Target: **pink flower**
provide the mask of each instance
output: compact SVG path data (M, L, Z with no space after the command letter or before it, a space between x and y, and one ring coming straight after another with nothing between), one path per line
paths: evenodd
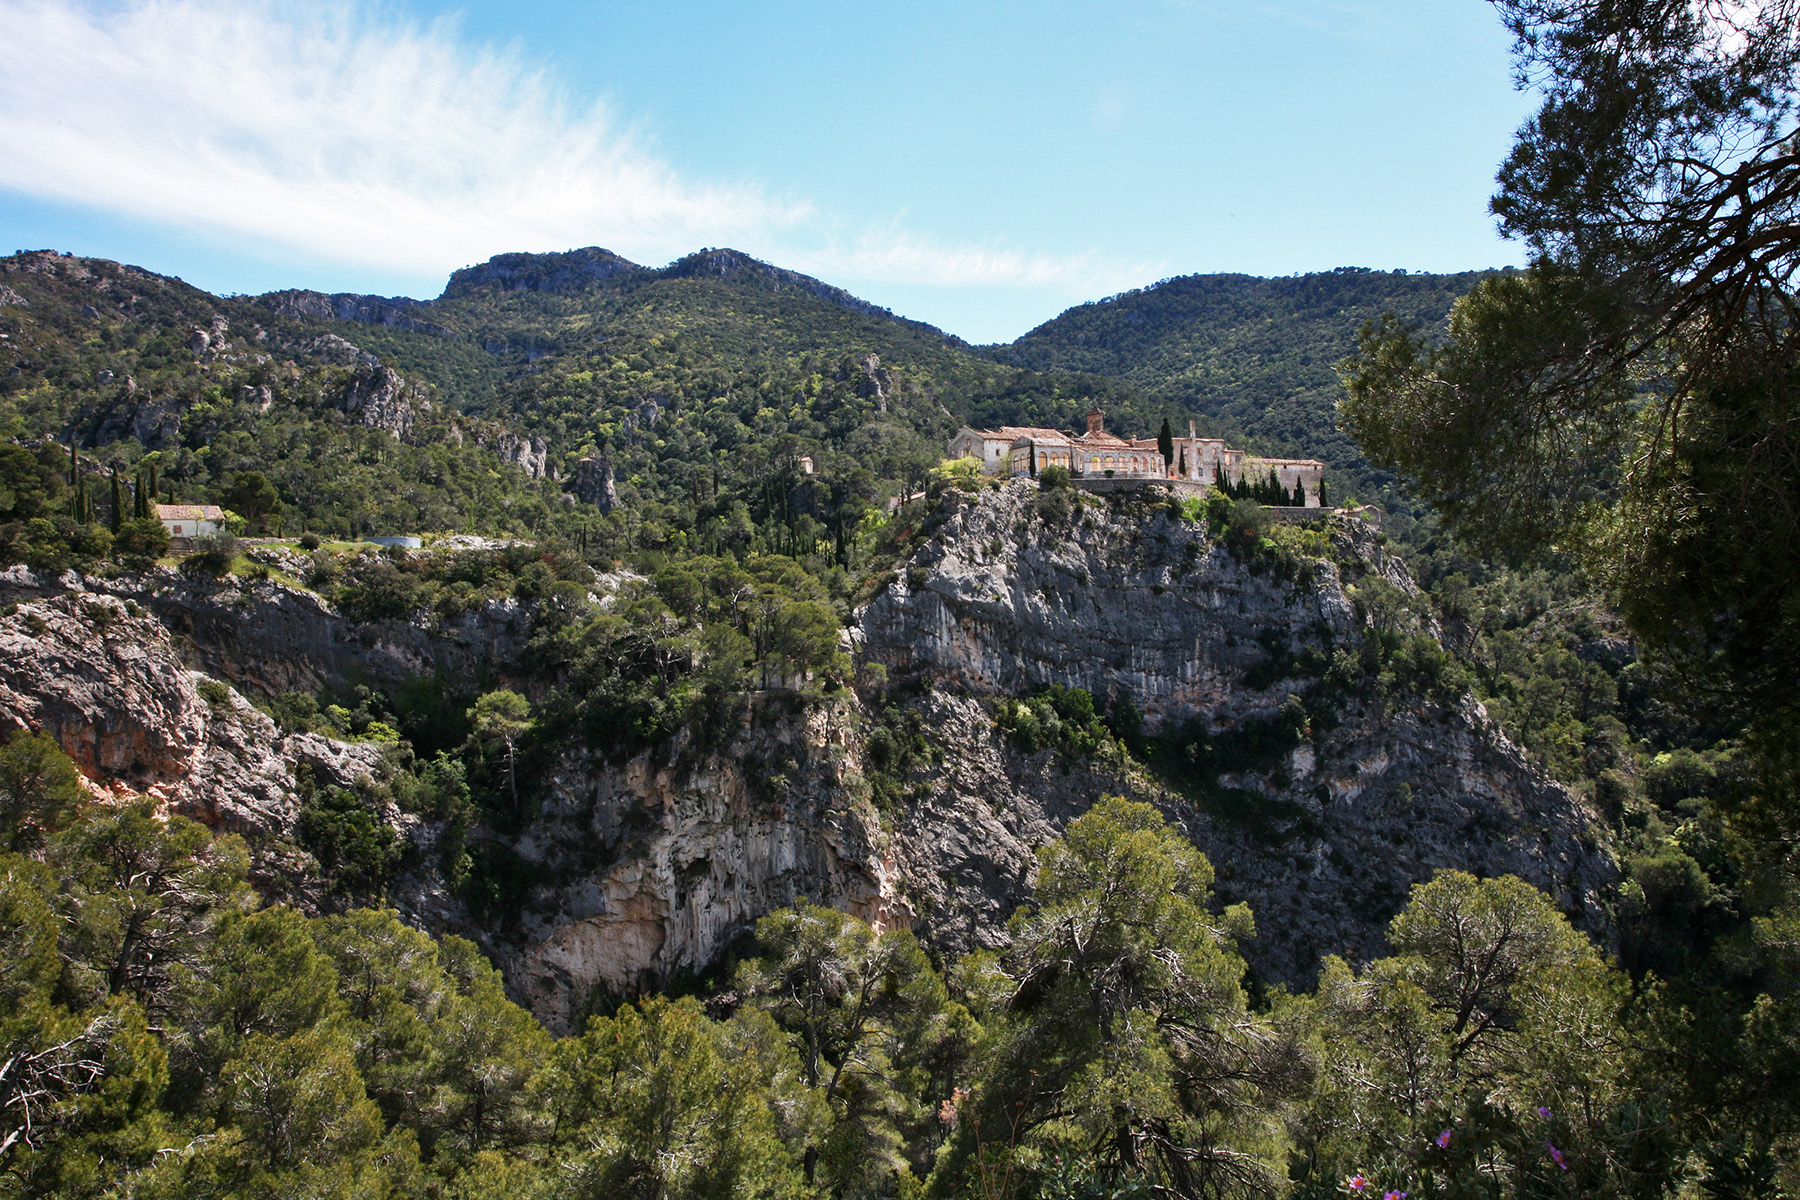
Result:
M1552 1110L1547 1107L1542 1106L1538 1106L1535 1111L1540 1118L1547 1119L1553 1115Z
M1545 1144L1552 1158L1561 1169L1568 1170L1568 1166L1564 1159L1562 1152L1546 1139Z
M1369 1186L1369 1182L1365 1177L1360 1174L1355 1174L1346 1182L1350 1190L1358 1192L1362 1191Z
M1435 1144L1441 1149L1447 1148L1451 1138L1451 1129L1446 1128L1435 1138Z
M1383 1200L1406 1200L1408 1193L1396 1190L1392 1190L1384 1193Z

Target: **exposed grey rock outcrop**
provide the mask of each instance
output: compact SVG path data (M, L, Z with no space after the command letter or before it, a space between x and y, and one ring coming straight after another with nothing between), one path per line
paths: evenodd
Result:
M854 713L840 706L795 710L776 697L723 745L704 753L687 747L671 763L650 752L611 765L577 754L563 759L547 793L533 798L541 814L512 845L533 884L517 925L509 931L481 925L424 879L414 879L399 903L428 926L477 939L503 969L514 993L556 1032L577 1028L591 1000L659 985L677 971L704 969L766 913L804 896L838 906L881 928L910 926L914 916L903 897L891 844L867 799L848 783L858 774Z
M134 437L148 450L157 450L176 444L179 439L182 412L185 406L171 397L157 397L138 391L133 380L128 376L125 385L111 401L91 416L92 425L82 441L85 446L94 447Z
M201 693L208 676L187 668L166 628L135 604L75 587L16 603L0 620L0 726L40 729L54 736L97 794L108 796L150 795L177 812L219 829L265 839L292 837L297 811L295 765L308 764L320 782L348 786L380 771L380 749L372 745L343 743L311 733L283 737L272 720L231 689L209 684L209 696ZM13 583L26 583L22 567L5 572Z
M453 687L468 688L478 676L517 660L531 632L530 616L514 599L499 600L451 619L351 621L314 593L270 581L214 580L191 577L169 568L99 580L67 573L60 579L39 577L20 565L0 572L0 601L29 602L75 592L135 604L154 617L166 633L174 633L197 665L209 674L265 696L294 691L346 690L358 682L393 688L419 677L441 676Z
M418 316L423 302L407 297L385 297L344 293L326 294L309 290L294 289L274 292L257 297L257 302L283 316L317 319L330 319L450 337L458 336L446 327Z
M557 469L551 458L548 445L542 438L527 436L502 428L493 438L490 446L501 460L517 466L533 479L557 479Z
M1136 766L1084 763L1066 771L1050 752L1022 755L997 732L981 697L1025 694L1051 682L1088 689L1102 702L1131 698L1152 733L1197 718L1216 736L1276 715L1312 682L1294 675L1249 682L1274 653L1358 648L1365 625L1345 577L1379 576L1404 593L1414 591L1410 577L1359 521L1336 524L1332 560L1316 561L1310 583L1282 583L1239 562L1195 525L1168 517L1165 505L1123 497L1088 504L1073 522L1047 521L1036 513L1036 486L1021 481L948 502L939 529L858 616L859 653L899 677L916 672L931 680L922 723L945 765L921 782L925 798L900 823L901 865L931 937L953 949L993 941L998 918L1024 899L1031 851L1108 790L1159 803L1216 864L1222 895L1251 902L1263 933L1246 949L1264 976L1303 983L1324 951L1379 954L1383 928L1413 885L1443 868L1518 875L1546 891L1594 932L1606 933L1604 897L1616 870L1593 836L1598 823L1580 799L1533 767L1470 695L1443 700L1377 692L1369 681L1338 700L1333 720L1264 768L1219 778L1212 794L1187 798Z
M561 253L537 254L518 252L499 255L482 264L461 269L451 274L442 298L456 297L486 288L507 292L543 292L557 294L576 294L601 281L614 277L649 274L647 269L599 247L589 247Z
M575 473L568 482L568 490L584 502L599 508L602 513L609 513L620 504L615 485L614 469L609 459L585 457L578 461Z
M211 357L218 357L226 352L230 345L228 321L222 316L216 314L207 326L192 328L187 346L197 362Z
M383 429L402 441L410 440L419 411L429 408L429 402L404 375L390 367L377 363L371 358L350 379L336 401L337 407L367 426Z
M289 348L299 354L333 365L357 368L367 372L380 368L380 360L357 345L333 333L326 333L301 341L290 343Z
M880 356L870 353L858 361L863 377L858 383L858 394L875 399L878 411L886 412L888 408L888 399L895 387L895 381L891 371L881 365Z

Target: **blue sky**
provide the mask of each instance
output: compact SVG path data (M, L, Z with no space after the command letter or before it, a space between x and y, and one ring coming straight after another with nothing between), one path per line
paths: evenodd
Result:
M1522 250L1497 238L1485 207L1495 168L1533 102L1510 86L1506 36L1481 0L1360 0L885 3L430 3L0 0L0 241L0 250L49 247L133 262L224 293L290 286L430 297L454 268L509 250L549 251L596 243L653 266L703 246L730 246L811 274L974 341L1010 340L1070 305L1179 274L1225 270L1277 275L1349 265L1446 272L1522 261Z

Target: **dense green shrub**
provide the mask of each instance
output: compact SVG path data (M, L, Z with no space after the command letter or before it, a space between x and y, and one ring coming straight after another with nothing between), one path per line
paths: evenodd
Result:
M403 852L393 828L381 820L367 796L347 787L329 786L303 800L297 826L300 843L316 857L334 889L361 903L378 902L383 895Z
M1066 760L1086 758L1112 751L1116 734L1098 712L1093 696L1084 689L1052 684L1026 699L1002 698L995 703L996 724L1020 750L1027 754L1052 749Z

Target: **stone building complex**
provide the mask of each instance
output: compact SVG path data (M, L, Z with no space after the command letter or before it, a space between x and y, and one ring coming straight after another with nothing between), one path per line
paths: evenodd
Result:
M1004 426L992 431L963 426L949 444L949 452L954 458L975 457L988 475L1035 476L1046 467L1064 467L1078 480L1124 479L1173 481L1203 486L1225 481L1235 486L1266 481L1272 473L1286 493L1302 488L1306 507L1321 506L1324 464L1318 460L1257 457L1227 446L1224 440L1198 437L1190 420L1188 435L1173 438L1173 457L1165 463L1155 437L1126 439L1105 431L1103 414L1097 407L1087 414L1087 433L1074 435L1048 428Z

